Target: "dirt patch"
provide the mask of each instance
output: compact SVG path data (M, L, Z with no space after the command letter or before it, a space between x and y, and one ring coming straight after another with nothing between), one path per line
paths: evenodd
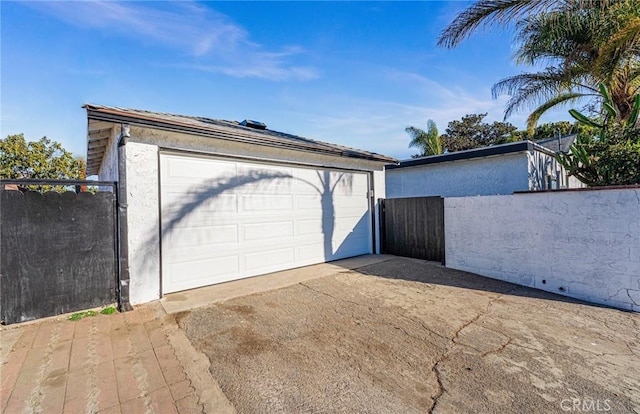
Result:
M576 402L607 404L611 412L640 412L640 368L638 315L595 306L415 260L399 258L351 271L343 272L282 289L247 296L181 314L176 319L194 346L207 355L211 363L210 371L239 413L273 412L487 412L561 412Z

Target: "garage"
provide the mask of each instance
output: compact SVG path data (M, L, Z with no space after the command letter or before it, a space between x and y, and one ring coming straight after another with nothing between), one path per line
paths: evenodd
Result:
M373 253L369 192L369 178L368 173L322 168L251 162L237 159L181 155L173 153L164 153L160 155L161 165L162 279L162 293L169 293L271 272L365 254Z
M364 254L380 253L379 199L385 197L384 167L398 161L388 156L270 129L264 123L250 120L235 121L126 108L87 104L86 108L88 125L87 154L87 176L96 175L102 181L116 182L118 190L118 218L120 239L118 291L121 303L140 304L158 299L166 294Z

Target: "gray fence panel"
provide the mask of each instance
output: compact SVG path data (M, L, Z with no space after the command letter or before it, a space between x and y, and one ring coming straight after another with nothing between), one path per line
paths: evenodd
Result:
M382 227L384 252L400 256L410 257L433 261L445 262L444 225L444 199L440 197L417 197L411 198L385 199L382 204L383 214Z
M116 301L117 264L116 259L116 217L115 212L116 196L113 192L85 193L26 192L2 190L0 196L0 313L4 323L9 324L110 304Z

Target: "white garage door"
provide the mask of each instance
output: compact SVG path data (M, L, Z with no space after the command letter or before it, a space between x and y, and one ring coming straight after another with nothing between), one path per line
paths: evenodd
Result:
M227 158L200 157L165 153L161 155L162 276L163 293L168 293L291 268L354 256L372 252L371 225L368 195L369 183L368 173L241 161Z

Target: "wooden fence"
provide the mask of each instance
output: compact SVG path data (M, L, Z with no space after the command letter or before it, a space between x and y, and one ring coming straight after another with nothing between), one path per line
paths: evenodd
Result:
M384 253L445 263L444 199L440 197L418 197L414 198L379 199L381 208L381 223L382 249Z

